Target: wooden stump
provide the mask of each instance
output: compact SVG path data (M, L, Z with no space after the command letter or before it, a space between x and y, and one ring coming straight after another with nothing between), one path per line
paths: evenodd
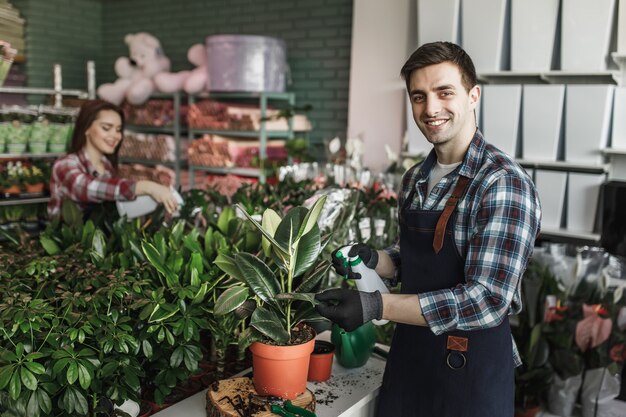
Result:
M270 412L271 404L275 403L276 397L263 397L258 395L255 389L251 378L243 377L217 381L209 387L207 394L207 403L206 407L207 417L240 417L244 416L257 417L272 417L276 415ZM312 392L308 388L305 392L291 402L295 405L314 412L315 408L315 398ZM282 401L278 401L278 405L282 405Z

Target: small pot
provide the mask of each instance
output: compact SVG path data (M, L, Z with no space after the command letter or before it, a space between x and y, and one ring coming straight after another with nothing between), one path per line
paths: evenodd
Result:
M44 190L44 184L42 181L41 183L33 184L25 184L25 188L26 192L33 193L42 193Z
M331 374L335 347L332 343L325 341L317 340L310 358L307 380L309 381L322 382L328 380Z
M515 417L535 417L539 414L541 410L540 406L533 406L535 407L531 407L523 409L519 409L515 411Z

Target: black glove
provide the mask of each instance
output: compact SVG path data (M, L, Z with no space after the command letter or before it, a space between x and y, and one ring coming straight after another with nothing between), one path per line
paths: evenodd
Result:
M377 265L379 256L377 251L362 243L358 243L350 247L348 254L349 257L353 257L358 255L367 268L374 269ZM333 251L331 255L333 267L338 274L349 279L360 279L362 274L353 272L349 263L339 252L347 246L343 246Z
M382 296L379 291L371 292L364 292L351 289L337 289L330 289L315 295L315 299L321 302L315 308L319 314L336 323L345 330L349 332L354 330L368 321L375 319L381 319L383 310Z

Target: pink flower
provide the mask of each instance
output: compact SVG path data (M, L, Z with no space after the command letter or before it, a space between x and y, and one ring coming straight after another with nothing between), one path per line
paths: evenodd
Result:
M612 323L611 319L603 319L598 314L606 311L599 305L589 305L583 304L583 315L585 318L577 323L575 337L576 343L582 352L584 352L590 348L594 348L605 342L609 338L612 327Z

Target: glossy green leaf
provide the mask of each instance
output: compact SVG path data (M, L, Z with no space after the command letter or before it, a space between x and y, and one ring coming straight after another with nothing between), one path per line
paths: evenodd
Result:
M175 339L173 334L166 328L165 331L165 335L168 342L172 347L175 343Z
M11 377L10 379L9 386L9 394L11 399L16 400L19 396L21 392L21 386L19 372L14 372Z
M238 346L242 349L246 349L254 342L259 341L263 339L263 334L253 327L250 326L245 328L240 334L237 342Z
M66 374L66 377L67 381L70 385L73 384L77 380L78 376L78 366L76 362L71 362L68 367Z
M125 379L126 384L127 384L132 387L136 387L139 388L140 386L140 382L139 378L136 373L135 373L133 368L126 366L128 367L124 367L123 371Z
M40 408L38 398L36 392L32 392L30 396L26 407L26 415L30 417L39 417L40 415Z
M24 386L25 387L30 390L33 391L37 388L37 383L38 383L37 379L33 373L24 366L23 365L20 369L20 375L21 381Z
M178 346L172 353L170 357L170 366L173 368L177 368L181 364L183 360L184 350L183 346Z
M297 247L297 255L295 261L294 276L297 277L303 274L318 260L321 249L319 227L315 224L310 232L300 238Z
M197 229L193 229L191 233L184 236L183 241L184 247L188 249L192 254L196 254L201 255L203 252L197 237L198 233Z
M284 248L288 249L290 248L295 249L293 246L296 241L302 223L308 211L306 208L300 206L291 208L283 218L277 228L274 237L279 244Z
M252 315L250 324L259 331L272 340L276 341L277 343L286 344L289 340L289 334L286 329L286 323L272 310L268 309L264 306L256 309Z
M325 321L326 319L322 316L318 314L313 305L307 303L299 306L299 307L295 312L292 323L293 327L303 322Z
M237 207L246 217L263 235L272 245L273 250L279 253L281 257L286 257L288 252L287 251L286 246L281 245L274 237L275 236L271 234L266 230L264 229L262 225L252 218L246 211L244 207L237 203Z
M204 255L207 259L212 260L215 254L215 252L213 246L213 238L214 234L213 230L210 226L206 231L204 238Z
M300 293L306 293L310 292L326 277L331 266L330 262L323 262L319 264L312 270L304 276L301 282L294 291Z
M172 272L178 276L182 268L184 260L182 255L180 253L176 253L171 256L168 260L167 264L169 268Z
M254 255L246 253L239 253L234 255L238 266L242 273L246 278L248 285L254 294L266 302L270 302L276 293L280 292L280 284L273 272L266 264Z
M320 303L314 298L316 294L312 293L297 293L282 293L276 294L275 298L281 300L290 300L295 301L293 300L305 301L315 305Z
M90 242L92 242L94 234L96 230L95 226L92 220L88 220L85 224L82 231L81 244L82 242L83 247L85 247L89 246Z
M242 272L234 258L228 256L223 254L219 254L215 259L214 264L221 270L228 275L234 278L243 283L247 284L247 280L245 276Z
M70 199L63 199L61 211L62 213L61 217L64 223L75 229L80 229L83 225L83 214L76 203Z
M52 403L51 399L46 391L40 388L35 393L33 393L37 395L38 404L40 409L46 414L51 414L52 410Z
M196 251L198 252L193 252L191 255L190 262L189 262L191 270L195 270L200 276L204 271L204 266L202 258L202 252L200 251Z
M184 232L184 226L185 224L183 220L178 220L171 229L171 239L172 243L176 243L180 242Z
M305 217L301 225L297 238L298 239L311 231L313 227L317 225L317 221L320 215L327 198L327 195L322 195L314 204L308 212Z
M8 385L11 378L12 377L15 366L14 364L10 364L4 366L0 368L0 390L4 390L7 385Z
M77 389L73 387L68 387L68 390L72 390L74 399L74 408L78 414L87 415L88 411L89 411L88 407L88 403L86 399L82 393Z
M268 233L274 236L277 228L280 223L281 219L279 215L272 209L268 208L263 213L262 221L261 225ZM266 238L262 238L262 246L265 256L269 257L271 253L271 242Z
M179 282L178 277L172 270L168 265L166 265L163 259L167 250L164 249L165 252L159 252L156 247L151 244L147 242L142 242L142 248L144 253L154 268L164 276L169 287L173 287L178 286ZM158 241L162 241L162 239Z
M194 296L191 303L192 305L202 303L204 300L206 296L208 289L208 282L203 282L200 286L198 290Z
M57 375L61 373L64 368L68 365L71 360L70 358L61 358L63 359L59 359L54 363L53 368L53 374Z
M164 304L159 306L159 308L155 308L154 312L153 312L148 321L151 323L157 322L161 322L175 315L179 311L178 307L166 304Z
M39 239L42 246L48 255L55 255L61 252L61 250L56 242L52 239L44 235L40 235Z
M86 367L82 364L78 364L78 378L80 386L84 389L87 390L91 384L92 379L91 375Z
M234 208L226 206L228 207L223 207L222 211L219 216L217 222L218 229L225 235L228 236L228 230L229 224L231 219L235 217L235 213Z
M153 351L151 343L147 340L143 340L142 343L142 349L145 357L147 358L151 358L153 354Z
M232 312L244 303L249 296L248 288L243 286L236 286L227 289L219 296L215 303L214 310L214 315L223 315Z
M94 232L91 244L91 253L99 259L104 259L106 252L106 238L104 234L100 229L96 229Z

